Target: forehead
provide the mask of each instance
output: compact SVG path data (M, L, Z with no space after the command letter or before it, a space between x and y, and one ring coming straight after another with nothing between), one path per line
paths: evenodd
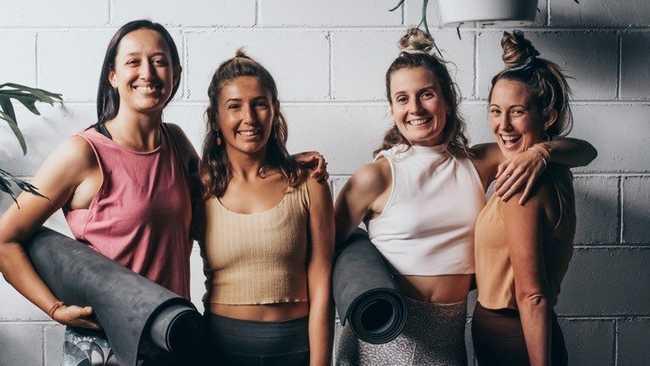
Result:
M230 98L242 96L252 97L263 96L267 96L267 94L258 78L253 76L240 76L224 83L221 89L220 96L223 98Z
M520 81L507 79L500 79L494 86L491 97L491 103L498 104L505 104L515 105L513 104L527 105L531 95L530 91L527 85Z
M128 33L121 39L117 49L117 57L124 56L133 53L144 53L148 54L161 52L169 55L170 53L169 47L161 34L154 30L143 28Z
M423 87L432 85L438 88L439 84L438 81L434 73L424 67L421 66L417 67L403 68L391 73L390 80L391 91L394 92L405 91L413 89L418 89Z

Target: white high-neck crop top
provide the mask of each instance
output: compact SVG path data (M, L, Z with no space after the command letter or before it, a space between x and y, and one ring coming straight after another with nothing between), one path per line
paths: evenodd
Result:
M427 276L474 273L474 253L473 240L475 219L485 204L485 194L480 178L472 162L466 158L455 158L445 151L445 146L430 147L398 145L377 155L376 159L383 157L389 162L392 174L391 192L382 212L367 222L367 228L371 240L388 262L402 275L414 275Z

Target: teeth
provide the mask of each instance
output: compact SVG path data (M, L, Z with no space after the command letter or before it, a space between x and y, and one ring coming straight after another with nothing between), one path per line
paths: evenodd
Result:
M416 119L408 121L407 123L413 126L419 126L424 124L428 122L429 120L428 118L425 118L421 119Z
M517 141L520 137L521 136L509 136L501 135L502 140L505 142L513 142Z
M258 134L259 130L255 129L256 130L246 130L238 131L238 133L244 136L254 136Z

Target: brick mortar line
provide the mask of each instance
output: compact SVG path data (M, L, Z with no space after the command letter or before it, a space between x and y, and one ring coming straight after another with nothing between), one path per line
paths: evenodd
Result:
M45 326L50 325L57 325L58 323L54 321L32 320L0 320L0 325L20 325L24 324L33 325L41 325Z
M624 192L624 179L621 177L619 177L618 184L618 194L617 211L617 215L619 219L618 223L619 235L619 239L618 237L620 243L624 243L624 230L625 226L623 210L624 205L625 201Z
M34 33L34 64L35 80L35 84L38 88L39 83L39 79L38 60L38 34L39 36L38 32Z
M112 12L113 6L113 1L115 0L107 0L108 4L107 6L108 18L108 24L113 24L113 10Z
M623 51L622 47L623 43L623 36L621 32L617 32L617 50L618 54L617 67L617 80L616 99L621 100L622 98L621 93L622 95L622 77L623 69L622 65L623 59Z
M474 33L474 55L473 64L474 72L472 97L476 100L480 99L480 80L479 53L479 40L478 33Z
M408 28L410 24L378 25L333 25L329 26L321 25L312 26L298 25L261 25L257 24L227 25L191 25L163 22L166 28L179 28L202 31L209 30L237 30L246 29L267 30L288 30L297 31L304 30L315 31L319 30L352 31L364 30L369 31L389 31L400 30ZM516 28L521 29L525 32L544 33L610 33L614 32L631 33L645 33L650 32L650 25L646 26L618 26L594 28L585 26L567 27L556 27L538 26L521 28L515 27L461 27L461 32L482 32L495 33ZM0 31L18 30L23 31L36 31L97 30L116 30L120 25L112 24L105 25L51 26L0 26ZM432 32L445 31L456 32L454 27L430 27Z
M583 316L569 315L563 315L557 314L558 319L569 320L586 320L609 321L618 321L641 320L645 321L646 320L650 320L650 315L641 315L637 316L633 315L624 315L602 316L591 316L587 315Z
M549 27L551 26L551 0L546 0L547 7L546 22L546 26Z
M260 2L263 0L255 0L254 5L254 23L253 27L257 28L259 25L260 20L261 16L261 9Z
M613 350L613 365L616 366L618 365L619 342L619 328L618 319L614 319L614 336L613 343L614 341Z
M574 244L574 249L585 250L610 250L614 249L619 250L650 250L650 243L646 244L640 243L638 244L631 244L627 245L617 244Z
M330 101L334 101L334 55L333 34L330 32L327 33L328 47L328 70L329 74L328 83L328 96Z

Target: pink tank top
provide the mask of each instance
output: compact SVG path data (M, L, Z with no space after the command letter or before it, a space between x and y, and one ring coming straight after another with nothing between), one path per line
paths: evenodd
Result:
M173 129L163 124L160 146L151 152L138 152L122 147L92 128L77 134L88 142L94 151L103 177L102 185L87 209L64 209L64 214L72 232L76 239L87 243L98 252L182 296L189 298L190 255L192 243L190 228L192 215L190 193L181 160L173 142L180 139L170 135Z

